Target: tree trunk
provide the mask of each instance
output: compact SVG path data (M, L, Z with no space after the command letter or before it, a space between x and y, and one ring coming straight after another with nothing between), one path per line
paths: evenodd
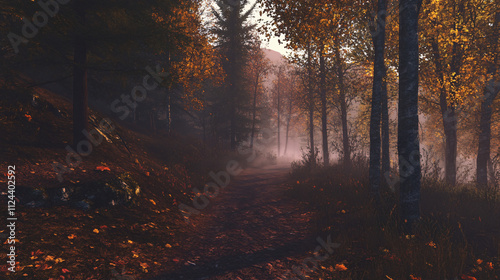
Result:
M340 94L341 116L343 138L343 164L348 170L351 166L351 153L350 148L348 128L347 111L347 103L345 91L343 62L342 58L340 54L340 44L338 44L338 40L337 38L336 55L337 63L338 67L339 89Z
M289 109L287 118L286 133L286 138L284 151L284 155L286 155L288 146L289 132L289 128L291 119L292 109L292 99L290 96L289 105Z
M375 55L374 60L374 71L371 106L370 129L370 155L369 178L371 191L375 199L378 200L381 180L381 169L380 164L381 156L380 152L381 148L381 137L380 133L381 113L382 106L381 106L383 86L383 80L385 76L385 64L384 60L385 48L385 24L387 3L386 0L378 0L377 16L372 26L372 38L374 46Z
M254 136L255 131L256 115L256 109L257 97L259 81L259 75L257 75L255 83L255 87L253 99L252 114L252 124L250 142L250 146L251 150L253 148Z
M398 145L400 185L400 202L401 218L405 234L412 234L414 224L420 217L420 190L421 174L418 117L418 88L419 84L418 75L419 58L418 45L418 16L421 4L421 0L400 0L399 55L400 59L399 66L400 83L399 88L398 133Z
M86 18L86 14L83 1L75 1L74 7L78 22L78 26L75 31L74 52L73 86L73 145L76 147L79 142L85 139L83 131L88 129L88 99L87 76L87 48L85 39L83 34L83 29L85 25Z
M281 70L280 68L278 75L277 95L277 147L278 151L277 152L277 156L280 157L280 104L280 92L281 74Z
M236 92L232 91L231 96L231 100L230 105L231 103L230 114L230 144L231 150L235 150L236 148L236 119L235 121L236 115L236 110L235 93Z
M476 173L476 181L477 187L488 187L488 162L491 163L490 155L491 145L491 128L492 106L493 102L500 91L500 83L495 84L495 80L492 77L488 82L484 89L484 93L481 106L480 123L480 130L478 148L478 152L476 162L477 166ZM495 13L495 19L493 27L494 34L498 34L500 27L500 12ZM500 60L500 56L496 53L495 61L489 69L488 68L487 74L494 74L497 70L498 60ZM496 49L499 43L497 38L493 45Z
M433 58L440 85L441 83L440 96L439 95L440 101L439 103L442 116L445 139L445 183L454 186L456 182L456 166L457 144L457 118L455 112L454 105L448 105L446 88L443 86L444 82L444 71L442 63L438 43L435 37L430 44L433 50ZM453 52L456 53L456 46L454 46Z
M454 106L448 106L445 104L441 106L445 139L445 181L447 185L451 186L455 186L456 182L456 172L457 164L456 166L457 150L457 118ZM442 99L445 99L444 103L446 103L446 94L443 95Z
M477 165L476 176L476 183L478 187L487 187L488 183L488 179L487 164L490 158L491 138L491 128L492 106L493 101L497 94L492 86L494 80L490 80L489 85L485 87L484 94L484 98L481 105L480 128L477 159L476 161Z
M316 157L314 142L314 93L312 84L312 55L311 50L309 45L308 48L307 58L308 70L308 90L309 112L309 130L310 152L310 161L313 168L316 163Z
M442 107L444 130L446 139L445 152L445 182L451 186L455 186L456 182L458 145L457 133L458 119L455 108L455 104L452 102L449 104L446 103L446 94L444 97L445 100L440 102ZM459 43L454 42L452 49L453 54L451 64L451 69L452 75L455 75L460 72L460 66L462 58L462 54L461 47ZM455 97L457 93L453 89L458 87L455 77L452 76L452 96ZM449 107L444 111L443 104ZM463 5L460 5L460 10L463 10Z
M388 102L388 98L386 77L386 73L384 73L383 84L382 86L381 105L382 112L381 113L382 121L381 119L382 125L382 170L381 168L382 174L382 178L387 178L390 173L390 136L389 121ZM383 185L386 186L388 185L386 181L384 181Z
M324 163L326 167L329 163L328 139L327 122L327 111L326 88L326 69L325 60L323 52L324 50L324 45L320 52L320 93L321 103L322 135L323 155Z

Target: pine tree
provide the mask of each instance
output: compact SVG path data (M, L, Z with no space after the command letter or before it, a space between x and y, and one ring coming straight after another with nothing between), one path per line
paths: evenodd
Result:
M229 119L229 140L231 149L236 149L238 139L242 139L243 117L241 112L242 106L242 101L245 97L244 80L244 70L246 66L248 57L251 49L253 38L251 33L256 25L247 24L249 16L255 8L255 4L246 11L244 10L248 3L248 0L237 1L221 0L217 2L217 9L212 6L212 12L215 17L215 26L212 31L217 37L217 48L223 57L223 61L222 65L226 76L224 91L225 106L224 110L227 115L225 117Z

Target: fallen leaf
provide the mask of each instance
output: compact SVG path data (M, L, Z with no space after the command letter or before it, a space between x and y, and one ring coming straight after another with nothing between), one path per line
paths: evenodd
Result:
M99 230L98 229L94 229L93 232L97 234L99 233Z
M102 171L111 171L109 167L103 166L98 166L97 165L96 170L104 172Z
M335 270L338 271L346 271L348 268L343 264L336 264L335 266Z

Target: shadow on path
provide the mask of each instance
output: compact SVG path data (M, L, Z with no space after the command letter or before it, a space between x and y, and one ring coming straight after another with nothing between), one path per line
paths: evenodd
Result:
M178 266L172 271L168 271L150 280L169 279L260 279L280 279L280 276L307 257L311 256L312 252L315 248L315 237L312 232L312 213L308 212L304 204L298 202L285 195L286 189L284 183L289 170L287 166L275 166L268 169L258 168L251 168L247 169L219 194L201 214L194 217L188 227L185 238L179 241L179 246L183 254L177 258Z

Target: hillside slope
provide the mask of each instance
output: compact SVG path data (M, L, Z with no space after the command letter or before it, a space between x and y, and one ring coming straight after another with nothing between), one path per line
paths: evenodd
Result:
M1 184L7 184L7 167L15 164L16 202L15 216L19 219L16 226L17 274L8 274L7 279L18 279L21 274L28 279L110 279L119 275L137 276L161 271L170 264L175 264L171 257L177 250L175 238L186 230L183 219L178 210L178 203L189 202L193 196L192 187L204 185L211 169L217 167L217 154L197 140L178 135L148 135L125 128L118 121L94 111L90 112L91 134L96 140L89 153L82 147L80 159L73 153L69 152L72 134L72 106L69 101L44 89L36 88L20 93L19 88L4 91L0 100L0 153ZM110 132L93 130L106 118L115 128ZM54 169L54 163L60 163L63 171L60 177ZM8 237L7 228L0 229L0 236L4 239ZM3 192L0 203L7 206L7 193ZM5 262L0 267L1 271L8 272ZM2 211L1 218L6 220L6 211Z

